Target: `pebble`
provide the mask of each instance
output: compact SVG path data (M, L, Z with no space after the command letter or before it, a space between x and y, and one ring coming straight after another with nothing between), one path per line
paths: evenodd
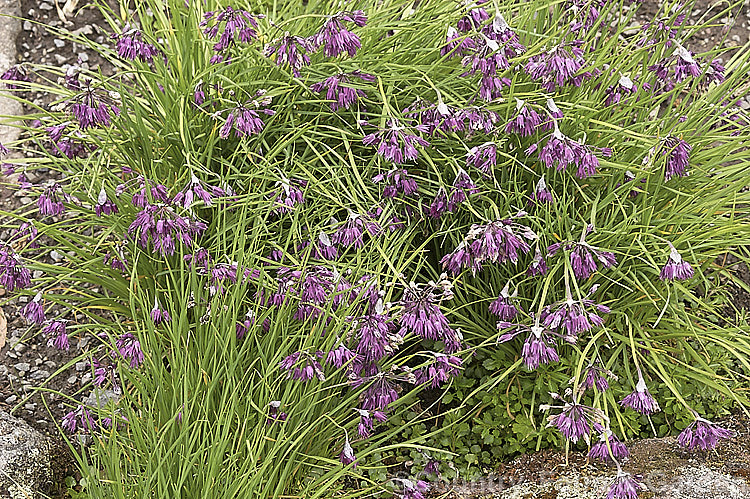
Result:
M30 21L26 20L23 24L23 29L26 31L32 31L33 27L33 25Z
M16 395L12 395L8 397L5 400L6 403L11 404L15 402L18 398Z
M16 353L9 351L6 354L6 356L13 359L17 359L18 357L18 355Z
M61 55L62 54L54 54L55 59L57 64L61 65L65 63L67 60L67 58L66 57Z
M23 363L18 363L13 366L14 368L20 372L25 372L29 371L31 367L29 363L21 362Z
M89 61L89 57L87 53L83 52L78 54L78 59L82 62L87 62Z
M80 362L76 362L75 366L75 370L80 372L85 370L88 364L87 362L81 361Z
M73 385L77 382L77 378L78 379L76 375L72 375L67 379L67 383Z
M31 373L30 378L36 380L41 380L46 379L50 377L50 373L48 371L44 370L36 370Z
M24 408L30 411L32 411L36 409L37 405L36 403L28 403L24 405Z
M63 260L63 255L58 252L59 251L53 250L50 252L50 256L55 262L59 262Z
M28 347L25 344L21 343L17 343L14 347L13 351L17 354L22 354L26 351Z
M47 360L43 363L46 368L50 369L54 369L56 368L56 364L55 362L50 360Z
M62 40L57 38L53 40L53 44L58 48L61 48L65 46L65 42Z

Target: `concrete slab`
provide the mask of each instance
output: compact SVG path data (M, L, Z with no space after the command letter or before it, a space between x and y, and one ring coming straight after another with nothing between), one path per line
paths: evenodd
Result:
M20 0L0 0L0 74L4 73L9 67L17 63L16 48L16 38L21 29L21 24L19 20L9 16L20 16ZM21 115L22 111L21 105L0 92L0 143L7 144L17 139L20 133L19 129L6 125L14 121L8 117ZM0 82L0 87L5 88Z

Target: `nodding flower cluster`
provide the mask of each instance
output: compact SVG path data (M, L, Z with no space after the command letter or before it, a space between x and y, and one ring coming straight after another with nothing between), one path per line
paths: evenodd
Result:
M359 101L359 99L366 97L366 93L362 90L353 88L345 85L353 78L358 78L365 82L374 82L376 77L370 74L361 72L357 70L350 73L339 73L328 78L320 82L311 85L311 90L315 92L320 92L326 89L326 97L332 110L336 111L340 109L348 109Z
M373 183L384 183L384 187L382 195L386 198L395 198L398 196L405 197L417 194L418 186L413 177L411 177L406 169L393 169L383 174L379 174L372 178Z
M415 161L419 154L416 146L428 147L430 142L411 132L410 128L403 126L397 119L391 118L387 121L385 128L378 128L378 130L365 136L362 140L363 144L377 147L377 153L382 157L387 160L397 164L401 164L407 161ZM427 125L417 124L412 127L412 129L423 133L427 132ZM362 122L363 126L370 123Z
M588 71L582 71L588 64L583 56L584 52L581 47L584 42L578 39L571 42L564 42L531 57L524 68L531 78L540 82L543 88L548 92L552 93L558 88L570 84L580 88L584 80L592 77L592 73Z
M587 234L593 230L593 226L588 225L582 232L580 241L576 242L561 242L550 245L547 249L547 258L554 257L562 248L569 253L571 266L574 275L577 279L582 280L588 279L600 266L604 269L610 268L616 265L617 261L614 254L591 245L585 241Z
M526 51L526 47L520 43L517 36L500 13L497 13L491 23L484 24L490 17L483 8L471 9L458 23L459 31L470 32L470 36L459 34L454 28L449 27L445 45L441 50L441 54L451 57L462 56L462 64L467 70L462 76L480 74L478 93L483 100L490 101L501 97L502 89L511 85L511 80L507 77L501 76L501 73L509 69L511 60L521 55Z
M73 89L78 91L78 94L71 99L70 113L77 119L80 128L83 130L94 127L108 127L111 123L112 115L116 116L120 114L119 108L116 103L120 96L93 86L92 80L84 78L81 83L76 76L75 79L71 79L69 84Z
M661 280L665 281L686 280L694 276L694 272L692 266L687 261L683 260L680 254L672 244L668 243L670 250L668 261L662 269L659 276Z
M9 292L13 292L14 290L28 288L31 284L31 273L22 262L20 257L7 243L3 242L0 245L0 284Z
M554 131L547 139L545 145L539 150L539 145L541 141L528 147L525 153L529 155L539 151L539 159L549 168L555 166L558 171L564 170L570 165L578 166L575 175L579 178L583 179L596 174L599 164L599 160L591 147L568 137L559 130L556 120L554 122ZM599 148L602 156L607 157L611 156L612 150L608 148Z
M5 87L9 90L15 90L20 88L20 86L9 82L31 82L31 79L28 75L25 69L22 65L14 65L9 68L0 76L0 80L5 80Z
M316 50L322 47L326 56L331 57L336 57L343 53L347 53L349 57L353 57L361 46L360 38L355 34L347 30L343 23L348 22L352 23L359 27L363 27L367 22L367 18L364 12L360 10L354 11L342 11L328 17L318 32L311 37L312 43Z
M209 38L214 39L219 38L212 49L217 53L211 61L213 63L225 60L223 53L238 42L247 43L251 43L258 38L258 34L256 30L258 26L257 20L265 16L253 14L247 11L241 10L234 10L231 6L227 6L223 11L218 12L214 11L206 12L200 26L204 28L204 32ZM223 32L219 33L223 26Z
M173 256L176 250L176 245L181 241L188 249L195 244L196 240L207 228L206 224L192 215L184 216L177 213L173 207L162 203L148 205L141 210L128 228L128 234L130 238L138 242L142 248L148 249L150 242L154 250L163 256Z
M143 62L152 63L154 57L160 55L162 52L153 45L143 41L143 32L135 28L131 28L120 34L113 34L112 36L116 40L116 49L118 54L121 58L134 61L139 60Z
M233 129L236 137L250 136L259 134L263 129L265 125L264 121L260 118L260 113L270 116L274 115L275 111L268 108L272 101L272 96L265 96L265 90L259 90L256 95L256 99L250 100L244 103L239 103L234 107L229 110L224 123L219 132L219 136L224 139L228 138ZM214 115L218 119L219 115Z
M527 254L530 250L530 246L526 241L533 241L539 238L529 227L517 223L510 219L504 219L484 225L473 224L465 237L459 244L452 253L446 254L440 261L444 269L448 270L454 275L458 275L462 270L467 268L471 269L473 275L481 271L483 262L502 263L509 262L517 264L520 254ZM516 217L526 215L522 211Z

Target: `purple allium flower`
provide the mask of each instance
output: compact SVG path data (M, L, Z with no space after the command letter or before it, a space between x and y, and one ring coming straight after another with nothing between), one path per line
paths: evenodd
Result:
M304 197L302 189L308 184L304 180L290 179L282 176L281 180L277 181L274 202L274 212L278 214L290 213L295 206L304 203Z
M466 123L466 139L471 138L475 132L480 131L485 134L490 134L496 130L496 126L500 119L499 114L482 106L470 106L459 110L460 119Z
M60 216L65 210L65 206L58 196L66 197L61 191L60 184L54 183L41 194L37 201L37 207L41 216Z
M338 250L333 244L330 238L324 231L320 231L317 238L312 238L308 241L303 242L298 248L298 251L304 250L305 248L310 247L310 254L312 258L328 260L335 260L338 256Z
M206 224L193 217L185 217L178 215L172 207L163 205L148 205L138 213L135 219L128 228L128 233L132 240L137 240L142 248L147 249L150 240L154 250L163 256L174 255L177 243L181 242L188 247L192 247L196 240L206 229Z
M213 11L205 13L204 19L199 25L204 28L204 32L209 38L214 39L219 35L219 31L223 22L223 31L213 48L217 53L227 49L237 41L246 43L250 43L257 39L258 35L255 30L258 26L257 20L266 16L252 14L243 10L235 10L228 5L225 10L218 12Z
M341 344L336 348L328 352L325 358L325 362L332 365L338 369L339 369L353 359L354 359L358 356L353 352L345 345Z
M345 437L345 442L341 453L339 457L340 460L343 465L346 466L353 463L353 467L356 468L357 464L357 459L352 448L347 434Z
M41 303L42 297L42 293L37 293L31 301L27 303L22 312L23 317L30 323L36 324L40 325L44 323L46 319L43 304Z
M606 90L605 105L610 106L610 105L625 101L628 97L637 93L638 87L630 78L622 74L616 85L609 86Z
M530 136L534 134L539 126L542 122L542 119L539 114L535 111L522 100L516 98L517 105L516 106L517 113L515 117L505 125L505 133L515 133L524 136Z
M460 166L452 187L447 206L448 211L453 212L459 204L466 202L470 196L474 195L479 193L479 189L466 172Z
M676 55L674 73L675 71L675 81L680 82L684 80L689 76L695 77L700 76L702 72L700 66L694 59L690 51L678 44L675 54Z
M314 52L315 48L311 40L302 37L291 35L286 31L283 37L275 40L264 47L263 55L269 58L275 54L275 62L277 66L289 66L294 76L299 78L300 74L299 69L304 66L310 64L310 59L308 54Z
M96 203L94 207L96 215L100 217L104 215L108 215L113 214L118 212L118 208L114 202L108 198L106 191L103 186L98 195Z
M394 198L400 195L405 197L417 194L418 186L413 177L411 177L406 169L395 168L384 174L379 174L372 178L372 183L379 183L385 181L385 185L383 191L383 197L388 198Z
M622 442L609 430L605 429L600 435L600 440L592 446L587 456L592 459L598 459L607 463L619 462L628 457L630 453L626 445Z
M219 132L219 136L224 139L228 138L233 128L236 137L250 136L259 134L264 128L265 124L261 118L260 113L270 116L274 115L275 111L267 108L271 104L272 98L263 96L266 92L262 90L257 93L258 99L254 99L243 104L239 104L231 110L227 116L225 121Z
M570 23L571 31L588 30L594 26L600 15L600 10L606 6L608 0L566 0L570 10L575 13L575 20Z
M436 104L418 97L406 108L402 112L403 115L414 120L421 125L424 125L426 132L430 135L434 135L438 130L445 133L452 132L460 132L465 130L465 116L462 110L457 109L444 103L438 94L438 103Z
M519 311L516 301L517 293L517 289L511 294L509 291L510 282L508 282L501 291L499 297L489 304L489 311L503 321L511 321L516 317Z
M122 244L118 244L114 246L113 251L108 251L103 258L103 264L108 265L115 270L119 270L121 273L126 274L128 261L124 253Z
M558 171L564 170L570 165L577 165L576 177L583 179L594 175L599 165L599 160L592 151L592 147L579 142L568 137L561 133L555 121L553 133L539 152L539 159L549 168L556 166ZM538 149L539 143L531 145L526 151L529 156ZM599 149L604 157L611 157L611 151L608 147Z
M381 233L382 229L369 215L360 215L350 211L347 221L338 227L331 237L331 241L335 244L345 246L352 246L356 249L360 249L363 245L363 236L366 231L373 237Z
M482 26L483 22L489 19L489 15L484 8L479 7L468 10L466 14L457 22L458 31L467 32L474 30L478 30Z
M642 28L643 32L653 30L653 38L643 37L639 42L639 46L651 46L660 42L660 39L665 41L665 47L670 48L674 43L673 41L676 36L679 28L686 18L686 14L680 13L673 19L665 17L655 19L651 22L645 23Z
M398 478L397 478L391 480L398 481L401 485L401 491L395 491L396 496L400 497L400 499L425 499L426 497L424 494L428 492L431 487L430 483L423 480L419 480L413 481L408 479Z
M362 140L363 144L377 146L377 151L380 156L387 160L400 165L406 161L415 161L418 156L417 144L425 148L430 145L428 141L410 132L408 127L402 126L398 120L390 118L387 122L387 128L379 128L378 131L367 135ZM424 125L415 125L413 128L418 131L426 132L428 128Z
M584 43L578 39L572 42L564 42L542 53L531 57L525 67L526 72L535 80L540 81L544 89L552 94L557 88L570 83L577 87L581 86L583 80L593 76L590 72L579 72L587 63L583 56L584 52L580 47Z
M111 122L111 115L119 115L120 109L112 103L110 96L101 90L93 88L90 80L85 80L81 89L77 96L73 98L73 103L71 106L70 111L77 120L81 129L100 126L109 126Z
M445 189L441 187L435 197L431 204L426 210L429 216L435 219L441 218L443 214L447 211L448 207L448 198Z
M491 177L497 162L497 144L494 142L488 142L471 148L467 154L466 159L467 168L472 166L478 169L487 177Z
M669 242L670 252L668 261L660 272L660 279L664 281L685 280L693 277L694 273L692 266L687 261L683 260L681 256L674 246Z
M322 357L322 352L316 352L315 356L311 355L306 351L298 351L287 356L280 362L279 367L288 371L288 377L303 382L307 382L315 377L321 381L325 381L325 376L321 365L316 358Z
M526 47L520 43L517 35L510 27L507 22L501 14L497 12L492 22L484 26L481 31L483 35L498 43L502 52L506 59L511 59L519 56L526 52Z
M315 84L311 85L311 90L315 92L320 92L326 89L326 97L332 110L336 111L340 109L348 109L362 98L366 97L366 93L362 90L353 88L342 84L350 82L353 77L358 78L366 82L374 82L376 77L370 74L361 72L357 70L350 73L339 73Z
M473 52L476 47L476 42L474 38L465 35L459 32L453 27L449 26L447 30L446 39L446 43L441 48L440 52L441 56L457 57L463 57Z
M582 233L581 240L576 243L558 243L551 245L547 248L547 257L553 257L563 246L566 250L570 250L570 261L574 276L580 280L588 279L597 269L599 264L604 269L612 267L617 264L616 258L614 254L590 245L585 240L587 233L594 229L592 226L587 226Z
M114 34L113 37L117 39L116 48L119 57L130 60L140 60L143 62L152 63L154 56L158 56L161 52L155 46L143 41L143 33L137 29L130 29L120 34Z
M529 201L529 204L554 204L554 200L552 192L549 189L544 179L544 176L542 176L536 185L533 193Z
M715 83L721 83L725 81L725 73L726 69L723 65L720 59L713 59L710 63L706 65L705 73L704 77L702 81L706 84Z
M715 449L721 439L730 439L735 436L735 432L731 430L718 426L714 423L696 416L696 420L686 427L678 436L678 444L682 447L691 450L698 448L704 451Z
M22 82L31 82L31 79L28 75L25 69L22 65L13 65L0 76L0 80L4 80L6 82L5 85L8 90L15 90L21 88L21 86L11 83L11 81Z
M28 288L31 284L31 273L23 264L19 255L13 251L11 247L6 244L0 244L0 284L4 287L7 292L12 292L17 289Z
M600 327L604 324L604 320L597 313L606 314L610 312L609 307L600 304L596 304L593 300L587 299L574 300L571 295L568 288L566 300L546 306L542 311L540 318L545 325L553 330L566 329L567 335L573 337L584 331L589 331L595 326ZM595 309L597 312L589 311L586 307Z
M70 433L74 433L77 427L77 416L75 411L70 411L63 416L61 423L61 427L66 430Z
M437 388L450 379L458 375L462 366L462 360L458 357L451 355L447 355L437 352L433 352L435 358L429 365L415 370L416 380L419 385L429 384L431 388Z
M596 364L593 364L588 367L585 378L582 382L582 386L586 389L591 389L595 388L600 392L604 392L609 388L609 384L607 380L607 377L617 378L612 372L603 368Z
M647 415L660 411L659 405L650 393L642 376L639 370L638 374L639 378L634 392L624 398L619 402L621 406L630 408L642 414Z
M238 321L236 322L235 327L236 339L241 340L247 334L255 322L255 314L253 310L249 309L246 313L244 317L242 322Z
M286 421L287 417L287 413L280 411L281 403L280 401L271 401L268 405L268 415L266 423L268 424L279 423Z
M463 75L480 73L481 77L479 87L479 94L482 99L489 102L502 96L501 92L504 87L511 87L511 80L506 77L502 77L498 75L498 71L502 71L507 69L511 66L503 51L500 51L500 45L495 41L483 35L481 35L475 39L474 49L470 53L462 58L462 65L469 70Z
M5 147L1 142L0 145L0 158L1 158L9 154L10 151L9 151L7 147Z
M509 219L489 223L485 225L473 224L465 238L452 253L445 255L440 262L444 268L450 270L455 276L465 267L471 268L474 275L481 270L483 262L503 263L508 262L516 264L520 253L527 254L530 250L530 246L524 239L533 240L537 239L536 234L528 227L513 222Z
M198 200L202 201L205 207L210 207L213 203L213 199L224 196L225 194L224 190L219 187L210 186L191 173L191 180L183 189L174 196L172 202L177 205L188 209Z
M399 303L403 307L400 319L401 328L400 335L404 337L407 332L411 332L422 338L438 341L455 336L454 332L450 327L447 318L440 309L439 304L444 300L451 299L450 283L441 275L441 280L437 283L431 281L427 284L416 284L412 282L405 290Z
M125 333L116 340L116 347L119 353L125 360L129 362L130 367L134 369L141 365L144 360L144 356L139 340L131 333Z
M582 436L588 443L590 434L592 430L592 409L576 402L570 403L566 402L559 414L548 416L548 426L554 426L562 433L565 438L575 444Z
M389 404L397 400L399 396L393 384L381 373L370 387L367 388L362 395L362 408L368 410L386 410Z
M151 309L150 316L155 326L165 322L170 322L171 318L169 313L166 309L162 309L157 297L155 300L153 308Z
M638 491L646 488L629 474L618 470L617 476L611 485L607 493L606 499L637 499L638 495Z
M361 42L359 37L345 28L344 22L350 22L360 27L364 26L367 22L367 18L364 12L360 10L354 11L342 11L328 17L317 33L311 37L311 41L316 51L321 46L326 56L331 57L336 57L345 52L351 57L355 55L357 50L361 47Z
M397 350L399 345L402 340L402 336L398 334L393 334L393 326L389 319L388 315L375 313L366 315L356 319L353 327L356 331L357 345L355 349L357 358L368 364L373 364L387 355L391 355Z
M532 276L536 276L545 275L548 269L546 262L540 250L538 244L535 250L535 254L527 270L527 275Z
M43 335L47 338L47 345L52 346L60 350L68 351L70 347L69 340L66 329L67 321L62 319L57 319L48 322L42 330Z
M689 163L689 158L692 146L683 140L670 135L663 139L661 146L658 153L666 158L665 177L667 181L676 176L688 176L686 169Z
M374 421L381 422L385 422L387 419L386 415L381 411L377 410L371 412L367 410L354 408L354 410L360 415L360 421L358 424L358 433L361 438L366 438L370 436L374 427Z
M554 346L554 341L549 331L539 326L531 326L529 335L525 341L522 350L522 356L525 366L529 369L534 370L543 364L549 364L553 362L559 362L559 357Z
M205 93L203 89L203 81L201 80L195 85L194 90L194 102L197 106L201 106L205 101Z

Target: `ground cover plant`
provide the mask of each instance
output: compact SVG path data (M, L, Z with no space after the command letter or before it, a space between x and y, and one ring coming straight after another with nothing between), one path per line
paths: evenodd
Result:
M24 140L4 148L35 153L3 167L36 202L13 215L15 235L1 250L0 284L31 299L22 311L34 333L67 350L70 337L89 335L100 347L89 360L95 404L82 402L88 392L68 396L72 409L60 424L75 446L87 494L94 497L358 496L379 492L414 498L426 496L430 480L470 474L501 456L548 446L590 449L590 455L614 466L609 497L636 497L641 484L621 469L630 437L678 432L685 448L707 450L732 434L709 420L734 405L747 406L748 341L745 321L726 321L716 312L727 299L720 256L740 253L750 238L745 216L748 116L733 104L734 90L746 83L749 52L693 54L683 45L695 27L682 23L688 6L666 1L662 17L637 32L626 30L639 2L570 0L457 5L443 0L334 3L286 3L150 0L104 9L113 29L111 46L86 43L116 63L117 73L21 65L2 75L7 90L42 89L60 97L54 106L27 117ZM61 172L62 181L38 185L26 181L25 172L42 166ZM68 255L65 264L52 267L35 257L53 249Z

